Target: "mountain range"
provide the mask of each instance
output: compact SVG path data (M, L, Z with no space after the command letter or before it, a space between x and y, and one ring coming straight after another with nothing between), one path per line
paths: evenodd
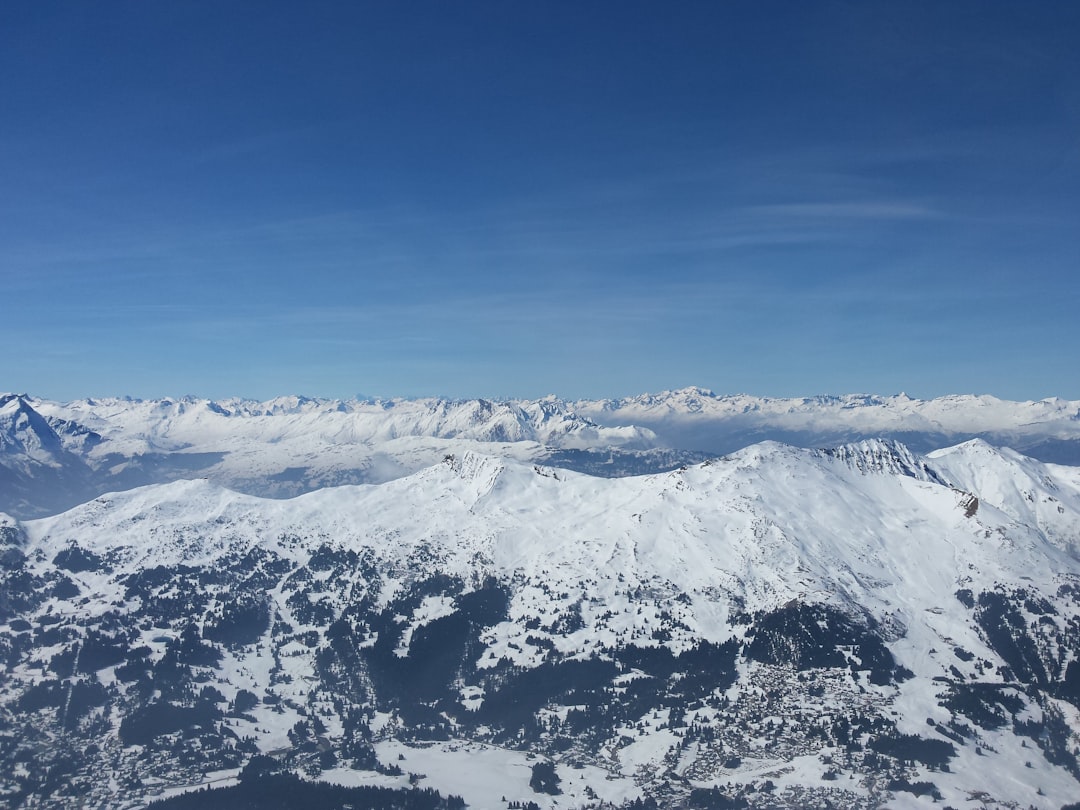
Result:
M287 400L274 404L99 401L55 405L22 397L4 402L24 437L4 450L54 470L77 458L92 472L150 455L222 454L205 468L222 476L233 453L269 465L274 444L311 448L310 470L322 446L379 446L391 458L440 457L417 471L275 499L236 492L202 476L102 494L57 515L0 519L0 790L14 806L143 806L156 798L179 808L183 792L212 785L225 799L275 777L435 795L476 808L565 807L1066 807L1080 799L1080 468L1045 462L976 438L924 454L892 439L869 439L814 449L768 440L648 475L597 476L549 464L553 451L651 453L664 443L664 419L634 428L614 424L632 409L675 408L686 422L727 399L680 391L667 397L604 404L419 402L357 403ZM967 430L1071 440L1076 408L1062 403L984 404L986 418ZM831 418L902 407L892 401L845 405L831 400L804 408ZM60 440L36 444L26 437L43 428L36 413ZM932 429L960 429L942 416Z
M667 471L769 440L807 448L839 445L874 438L896 439L918 453L976 438L1048 462L1080 464L1080 402L1057 399L1014 403L989 397L955 396L931 400L857 395L795 399L718 396L701 388L686 389L615 400L456 400L436 399L336 400L284 397L262 402L243 400L101 398L58 403L22 395L0 395L0 510L26 519L52 514L110 491L201 476L234 490L271 497L288 497L332 485L387 482L431 466L448 454L481 453L611 477Z

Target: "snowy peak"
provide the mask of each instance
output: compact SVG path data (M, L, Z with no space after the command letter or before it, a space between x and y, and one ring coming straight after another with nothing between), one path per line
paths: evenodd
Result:
M499 576L511 576L523 564L529 577L560 569L573 579L617 572L642 585L658 574L679 591L722 586L743 602L770 609L802 594L819 592L844 610L874 608L881 619L891 603L880 583L899 590L911 576L912 559L891 558L898 549L930 559L968 549L960 558L976 562L985 588L1001 577L1048 576L1061 564L1057 549L1080 560L1075 544L1080 534L1080 482L1073 472L974 442L924 459L897 442L868 441L826 450L807 450L769 441L753 445L727 458L668 473L618 479L604 479L470 451L447 455L433 467L379 486L328 488L290 500L266 500L233 492L200 478L101 496L62 515L32 522L54 555L73 537L93 538L95 554L115 553L128 564L149 567L208 561L263 546L282 556L308 555L313 549L284 542L302 525L315 537L336 537L350 549L387 553L386 538L393 536L397 554L428 545L443 566L466 565L456 574L472 580L474 559L503 561ZM935 598L946 598L972 570L941 570ZM984 532L1013 538L1000 550L986 543ZM967 455L983 461L959 463Z
M30 517L57 511L91 497L93 493L88 481L90 471L80 455L68 449L65 441L49 421L24 396L8 394L0 397L0 509L22 517ZM88 431L79 437L79 426L58 423L67 438L76 446L94 442Z
M67 454L60 438L46 419L33 408L24 396L12 394L0 395L0 462L33 463L56 467L62 466Z
M945 483L937 472L922 458L913 453L902 443L892 440L865 440L858 442L820 451L824 456L838 460L863 473L880 473L909 476L918 480L941 484Z
M76 539L79 546L109 560L121 570L134 571L174 565L214 565L231 556L242 555L252 548L266 544L280 546L279 538L264 536L263 529L276 503L230 491L201 478L142 487L123 492L106 494L67 512L31 523L42 531L42 547L50 558L70 546Z
M697 414L707 412L718 397L713 391L701 387L691 386L680 389L664 391L653 394L643 394L631 397L592 401L584 400L578 402L574 405L584 411L595 413L629 411L664 413L674 415Z
M46 421L55 432L66 450L77 455L84 455L92 451L102 440L102 436L94 431L78 423L54 417L47 417Z
M474 499L478 499L491 492L507 470L507 463L496 458L469 451L459 457L450 454L444 458L443 466L451 471L454 476L466 485L469 491L473 493Z
M862 441L825 448L809 449L771 440L755 443L725 458L742 466L762 469L781 468L819 467L825 471L836 466L863 476L902 476L939 484L945 483L926 460L897 440L869 439Z
M996 448L984 441L976 439L928 454L928 462L954 487L977 495L981 502L991 505L1019 523L1037 526L1058 544L1080 554L1080 469L1042 463L1007 448Z
M724 448L684 445L685 449L731 451L747 444L746 435L790 441L801 436L817 438L802 445L843 443L854 438L918 436L1009 437L1028 443L1050 438L1061 441L1080 440L1080 402L1055 399L1014 403L988 396L961 395L921 401L902 394L887 396L860 394L782 399L744 395L718 395L707 389L693 387L620 399L565 401L551 395L537 400L453 400L445 399L331 400L292 396L261 402L237 399L219 402L190 398L153 400L107 399L77 401L64 404L36 401L42 414L78 423L111 439L141 435L152 446L179 448L204 444L207 429L213 435L243 433L245 437L271 441L301 429L367 442L410 436L461 438L494 443L532 441L556 447L677 447L691 427L695 436ZM736 446L729 446L736 433L745 438ZM938 448L923 441L917 449Z

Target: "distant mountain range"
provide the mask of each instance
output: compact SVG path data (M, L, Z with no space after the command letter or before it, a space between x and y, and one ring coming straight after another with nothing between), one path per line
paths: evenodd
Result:
M1080 464L1080 402L1056 399L1013 403L989 397L957 396L925 401L905 397L850 396L779 399L716 395L700 388L614 400L447 400L443 399L335 400L284 397L264 402L240 400L104 398L58 403L21 395L0 395L0 509L24 518L53 514L106 492L200 476L238 491L284 498L326 486L390 481L436 463L446 455L472 451L612 477L665 471L737 450L755 442L773 440L803 447L831 446L873 438L898 439L918 453L976 438L1049 462Z
M0 517L0 789L12 807L135 806L205 785L238 792L283 776L395 789L403 806L408 788L431 789L475 808L690 808L1063 807L1080 795L1080 468L1045 463L976 439L923 455L893 440L868 440L817 450L766 441L663 473L604 479L509 455L519 441L541 448L587 436L624 446L651 435L643 429L600 427L579 403L336 403L285 401L276 406L197 401L48 403L11 399L3 406L19 428L4 449L53 470L76 458L92 471L150 454L220 453L208 469L223 470L233 452L268 464L275 442L317 454L337 441L383 447L403 439L443 456L432 466L378 485L336 487L278 501L240 494L198 478L100 496L64 513L31 521ZM846 410L831 400L806 409L831 414ZM668 397L685 418L690 393ZM455 451L476 441L499 452ZM994 413L1039 407L1005 404Z
M573 402L571 408L578 414L602 424L633 424L654 430L662 445L718 453L729 453L755 441L776 440L804 447L827 446L874 437L898 439L919 453L978 437L997 446L1007 446L1044 461L1080 465L1080 402L1057 398L1020 402L1003 400L988 396L957 395L928 400L913 399L904 394L885 397L859 394L797 398L765 398L742 395L722 396L698 387L622 399Z

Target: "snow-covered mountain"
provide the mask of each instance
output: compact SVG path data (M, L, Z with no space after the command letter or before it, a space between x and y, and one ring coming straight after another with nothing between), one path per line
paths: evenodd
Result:
M612 477L666 471L769 439L805 447L833 446L873 438L894 438L920 453L977 437L1045 461L1080 463L1080 402L1057 400L1017 403L986 397L956 396L922 402L905 397L843 396L792 400L716 395L702 389L689 389L617 400L568 402L552 397L536 400L328 400L286 396L265 402L187 398L154 400L107 398L60 403L25 397L5 397L0 427L5 436L18 434L5 428L17 410L26 425L35 425L30 441L0 439L0 509L24 518L52 514L105 492L199 476L235 490L271 497L287 497L331 485L387 482L435 464L446 455L476 452Z
M96 399L61 404L38 400L34 406L44 414L68 419L100 430L105 438L115 442L114 451L129 454L180 450L210 442L235 439L265 443L286 441L300 435L340 444L386 442L409 437L430 437L492 443L534 442L562 448L582 449L597 445L645 449L655 440L649 432L628 427L602 428L572 413L565 404L553 398L535 401L512 401L423 399L369 400L326 400L301 397L282 397L264 402L240 400L215 401L190 398L158 400Z
M555 398L517 402L425 400L347 401L284 397L264 402L188 398L155 400L93 399L62 403L13 396L24 416L42 429L39 445L51 447L53 458L63 457L64 477L45 469L30 443L8 442L0 446L0 463L13 485L0 490L0 509L28 518L57 512L104 492L199 476L234 489L274 497L287 497L326 486L391 480L435 464L447 454L478 450L510 458L547 462L605 473L624 474L672 468L705 455L661 450L651 431L630 426L601 427L575 414Z
M52 518L0 522L0 663L0 781L15 806L32 798L59 806L76 792L91 806L109 806L120 785L133 806L170 785L199 785L271 767L354 784L417 785L463 796L472 808L501 808L512 802L573 808L651 799L666 807L908 807L939 801L956 806L1062 807L1080 794L1080 472L973 441L924 457L893 441L866 441L826 451L767 442L664 474L608 479L469 451L384 484L325 489L288 500L266 500L193 479L109 494Z
M1080 402L1057 398L1022 402L1008 401L989 396L953 395L924 401L903 395L881 396L860 394L798 398L773 398L742 395L718 395L707 389L691 388L610 400L584 400L571 403L575 412L600 424L634 424L653 429L666 445L719 453L732 452L757 439L779 440L805 447L825 446L872 437L893 437L921 452L979 437L997 446L1009 446L1043 460L1071 464L1080 464Z
M332 444L384 443L403 438L426 437L493 443L532 442L565 449L584 449L595 446L646 449L656 441L650 432L628 427L602 428L576 415L555 397L536 401L447 400L443 399L347 400L325 400L300 397L283 397L263 402L240 400L215 401L193 398L154 400L106 399L76 401L62 405L38 400L35 405L42 413L75 421L100 431L104 437L114 443L113 451L132 455L149 452L172 451L231 441L263 444L287 441L299 436Z
M61 420L50 422L33 407L25 396L0 394L0 509L22 515L42 514L62 510L97 494L92 483L93 473L78 450L94 446L94 435L80 426Z

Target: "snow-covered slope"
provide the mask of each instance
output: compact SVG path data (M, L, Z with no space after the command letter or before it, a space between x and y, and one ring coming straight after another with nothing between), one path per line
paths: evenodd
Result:
M1080 479L1080 468L1040 463L1007 448L998 449L981 440L973 440L957 446L933 452L928 455L928 462L955 486L970 492L979 493L980 501L999 510L1017 523L1037 527L1051 540L1075 554L1080 552L1080 502L1077 498L1077 483Z
M651 796L667 803L745 801L757 806L909 806L936 795L957 807L980 791L987 801L1057 808L1080 793L1080 566L1074 530L1080 517L1080 484L1074 472L973 443L925 458L894 442L868 442L817 452L766 441L714 461L658 475L606 479L469 452L385 484L341 487L276 501L231 492L202 479L109 494L58 516L12 525L4 563L2 728L10 729L0 775L27 790L40 790L55 763L26 764L27 750L53 750L101 796L100 771L124 780L206 781L199 773L240 768L256 751L273 752L283 766L336 778L391 779L397 755L425 762L421 784L455 791L467 750L528 776L526 752L551 759L566 788L559 807ZM557 801L512 779L498 782L498 796L473 783L468 800L475 807L502 807L501 800Z
M965 517L965 493L905 474L860 469L868 455L850 447L831 456L765 442L715 462L663 475L607 480L470 453L384 485L324 489L292 500L270 501L229 491L200 479L109 494L59 516L25 523L35 547L50 559L77 539L80 546L109 557L117 573L161 566L213 564L221 554L244 554L257 546L306 564L311 548L281 546L281 537L334 538L343 548L368 549L395 564L405 564L420 546L436 556L441 571L471 578L478 563L497 575L549 581L553 588L579 590L587 580L605 597L658 579L685 593L719 590L751 610L771 609L809 593L852 613L868 609L880 620L903 603L923 604L951 597L961 573L952 566L964 559L963 577L981 589L1025 575L1044 583L1071 565L1068 554L1031 526L983 499L978 514ZM906 593L924 580L926 562L951 559L933 573L942 580L930 592ZM1045 528L1056 534L1079 513L1071 508ZM986 528L1008 527L1010 544L984 538Z

